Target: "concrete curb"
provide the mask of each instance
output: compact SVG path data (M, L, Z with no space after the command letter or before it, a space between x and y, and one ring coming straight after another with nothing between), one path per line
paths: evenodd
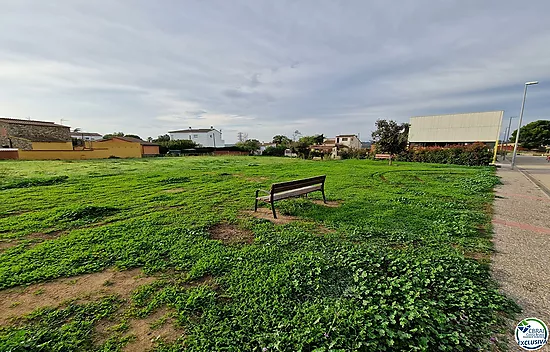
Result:
M539 181L537 180L532 176L525 170L521 169L521 168L516 166L517 170L521 173L530 181L535 185L550 199L550 190Z

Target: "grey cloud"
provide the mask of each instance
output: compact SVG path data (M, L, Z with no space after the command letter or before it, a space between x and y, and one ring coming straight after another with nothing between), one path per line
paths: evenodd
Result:
M253 0L194 2L99 1L53 0L48 3L22 0L3 0L0 16L0 114L56 120L67 117L74 126L105 133L136 126L132 133L158 135L193 119L194 124L215 125L227 131L249 125L251 137L267 140L274 134L285 133L298 129L304 133L336 133L357 132L367 136L379 116L406 121L409 116L428 113L499 109L518 115L523 81L535 79L542 83L530 93L525 120L549 117L550 109L546 103L549 91L544 81L549 81L550 31L545 14L550 12L550 3L543 0L531 0L528 7L514 0L493 1L455 0L440 2L424 0L404 0L398 4L380 0L338 2L330 0L319 0L259 2Z

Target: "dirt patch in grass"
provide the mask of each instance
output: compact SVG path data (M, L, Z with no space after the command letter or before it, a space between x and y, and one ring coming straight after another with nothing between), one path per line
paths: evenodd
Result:
M415 176L417 175L413 176L416 180L422 183L424 183L424 180L423 180L417 176Z
M60 236L60 235L64 233L64 231L50 231L52 232L43 233L39 232L35 233L33 233L24 237L25 239L30 240L36 240L39 242L56 238Z
M337 201L328 201L325 203L321 200L312 200L312 202L318 205L334 208L339 207L341 204L341 202Z
M252 177L248 176L250 177L244 177L245 180L252 182L262 182L268 180L268 177L262 177L258 176L256 177Z
M267 180L270 178L263 176L251 176L240 174L235 174L234 176L241 178L247 181L254 182L262 182Z
M136 319L130 320L129 325L128 335L135 337L123 349L123 351L131 352L135 352L152 350L156 342L160 340L166 343L172 343L184 334L183 330L175 325L174 313L165 308L163 308L154 312L148 316L142 319Z
M36 284L24 287L11 288L0 292L0 325L7 325L15 317L19 317L30 313L36 309L44 307L57 307L70 300L79 299L88 301L101 296L112 295L129 296L131 292L140 286L154 281L155 277L144 277L140 268L124 271L116 271L109 269L102 272L66 278L61 278L48 282Z
M53 231L46 233L33 233L20 238L8 239L0 240L0 252L5 250L16 246L22 243L22 240L28 240L32 242L29 246L29 248L32 247L38 243L48 240L57 238L65 231Z
M319 236L336 233L336 230L328 228L322 225L317 225L316 228L316 234Z
M243 211L244 214L252 216L256 218L268 220L275 224L287 224L294 221L300 220L298 217L280 214L277 210L277 217L278 218L274 219L271 209L265 208L258 208L257 212L252 211Z
M381 180L385 182L387 182L387 180L385 176L381 174L380 177Z
M17 246L20 242L12 239L13 240L0 240L0 253L7 249Z
M226 223L221 223L216 225L209 229L210 234L212 239L221 240L227 244L242 244L244 243L249 244L253 242L254 236L252 232L248 230L244 229L232 224Z
M176 188L172 189L164 190L166 193L179 193L184 191L186 189L180 188Z

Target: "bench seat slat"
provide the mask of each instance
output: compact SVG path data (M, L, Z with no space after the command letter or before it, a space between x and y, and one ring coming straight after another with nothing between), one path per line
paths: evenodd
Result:
M324 176L320 176L304 179L291 181L272 184L271 189L274 193L279 193L284 191L291 190L308 186L311 186L324 183L326 176L322 175Z
M273 201L275 201L296 196L306 194L315 191L319 191L323 188L322 187L321 185L316 185L312 186L309 186L296 189L282 192L273 194ZM256 199L268 202L272 201L271 200L271 195L266 196L259 197Z

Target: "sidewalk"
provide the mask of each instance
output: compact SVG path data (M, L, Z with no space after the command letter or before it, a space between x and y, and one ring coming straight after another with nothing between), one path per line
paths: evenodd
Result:
M497 187L495 200L493 221L494 231L493 241L495 246L495 252L492 258L492 266L493 276L499 283L503 292L513 299L524 309L517 317L518 323L521 318L534 317L541 319L548 325L550 321L550 197L522 173L510 169L509 165L503 164L497 173L503 184ZM510 351L522 351L515 342L512 332L514 327L511 327L509 336L511 340ZM550 351L548 345L538 351Z

